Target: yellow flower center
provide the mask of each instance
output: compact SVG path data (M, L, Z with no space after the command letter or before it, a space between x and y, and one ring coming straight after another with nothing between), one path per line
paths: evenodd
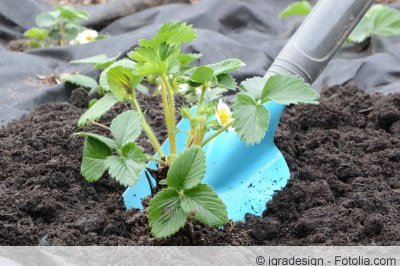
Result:
M227 111L223 109L218 111L218 115L221 125L223 126L227 124L231 121L231 114Z
M87 37L86 35L86 40L89 41L93 41L94 39L94 37L89 35Z

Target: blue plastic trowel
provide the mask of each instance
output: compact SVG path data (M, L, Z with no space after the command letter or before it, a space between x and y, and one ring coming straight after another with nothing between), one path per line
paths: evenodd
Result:
M261 215L266 206L266 202L272 198L275 190L280 190L286 185L290 175L288 166L282 154L274 144L274 135L281 115L286 106L269 101L266 105L270 113L270 121L267 133L261 143L253 146L247 146L245 142L241 142L235 132L228 130L212 140L204 147L206 154L206 174L203 182L212 186L227 206L229 218L235 221L242 219L246 213ZM268 76L278 73L288 73L298 75L308 83L313 83L348 36L375 0L320 0L305 21L286 45L275 60L266 74ZM143 208L141 200L151 193L148 181L144 173L142 173L140 179L134 186L127 189L123 196L126 208ZM183 150L186 140L186 134L177 134L177 146L178 152ZM188 120L182 120L177 127L182 130L189 132L190 128ZM169 141L167 140L162 146L163 153L168 154L169 150ZM155 163L149 163L148 168L156 169Z

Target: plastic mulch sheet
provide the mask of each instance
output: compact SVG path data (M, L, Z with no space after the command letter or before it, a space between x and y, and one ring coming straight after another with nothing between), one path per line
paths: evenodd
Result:
M39 0L1 0L0 7L0 124L21 117L42 102L66 101L71 90L63 84L48 86L39 86L35 81L38 77L77 71L96 78L100 74L89 66L81 65L69 65L68 61L99 54L114 56L119 53L124 54L132 49L140 38L151 37L164 22L171 20L182 20L194 25L198 30L198 38L193 44L185 46L184 52L201 52L203 56L199 63L205 64L232 57L241 59L248 65L235 73L239 80L254 75L263 75L286 42L301 23L302 17L283 19L277 18L280 11L293 1L287 0L201 0L196 4L172 4L159 6L136 12L145 1L117 0L101 5L79 7L89 12L91 18L83 24L110 35L110 38L83 45L38 49L27 52L13 52L5 49L9 40L22 38L24 31L34 26L35 17L41 12L50 10L52 6ZM361 88L369 92L379 92L388 93L400 91L400 37L387 38L373 37L370 49L361 53L355 51L353 45L343 47L314 84L315 89L353 81Z

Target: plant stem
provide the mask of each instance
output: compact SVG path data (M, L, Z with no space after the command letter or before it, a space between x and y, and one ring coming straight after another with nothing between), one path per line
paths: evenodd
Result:
M163 165L168 165L168 164L160 159L154 157L148 156L147 159L148 160L154 161L159 163Z
M61 46L65 46L66 44L65 35L64 24L62 19L60 19L60 33L61 37L60 44Z
M217 131L213 133L213 134L203 141L202 145L201 145L202 147L208 143L210 141L223 132L233 124L233 121L230 122Z
M206 90L208 87L203 84L202 87L202 88L198 104L196 110L195 116L197 116L200 110L201 110L205 95Z
M166 116L167 127L170 145L170 153L172 156L176 155L177 151L176 146L176 134L174 131L175 127L175 107L173 91L172 91L168 78L165 74L161 74L162 84L161 89L162 91L162 95L164 108L165 118ZM168 92L168 97L167 95Z
M108 127L100 123L94 121L88 120L89 123L96 126L100 127L109 131L110 131L112 130Z
M200 145L201 143L204 135L202 134L201 134L200 130L203 126L204 125L200 125L199 129L197 126L191 126L189 137L186 143L186 148L189 148L191 144ZM199 112L199 110L201 110L205 95L205 93L208 87L207 86L203 84L202 87L201 95L200 96L198 105L196 110L195 117L197 117Z
M147 135L151 143L158 154L159 154L160 158L164 158L165 156L162 151L161 146L154 133L150 126L148 124L144 116L138 103L134 94L132 94L131 97L131 102L135 109L139 114L142 118L142 124L143 128Z
M192 143L194 138L193 134L195 134L194 127L195 129L195 127L191 125L190 132L189 130L189 135L185 145L186 148L189 148Z
M204 100L205 94L207 88L208 87L203 84L202 87L201 96L200 94L199 105L198 103L199 108L201 107Z

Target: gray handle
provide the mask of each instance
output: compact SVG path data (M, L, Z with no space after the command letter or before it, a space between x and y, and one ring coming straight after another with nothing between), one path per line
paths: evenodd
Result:
M332 57L374 2L374 0L319 0L316 5L308 16L280 53L271 66L266 75L281 73L286 73L298 75L304 79L307 83L313 83L329 62Z

